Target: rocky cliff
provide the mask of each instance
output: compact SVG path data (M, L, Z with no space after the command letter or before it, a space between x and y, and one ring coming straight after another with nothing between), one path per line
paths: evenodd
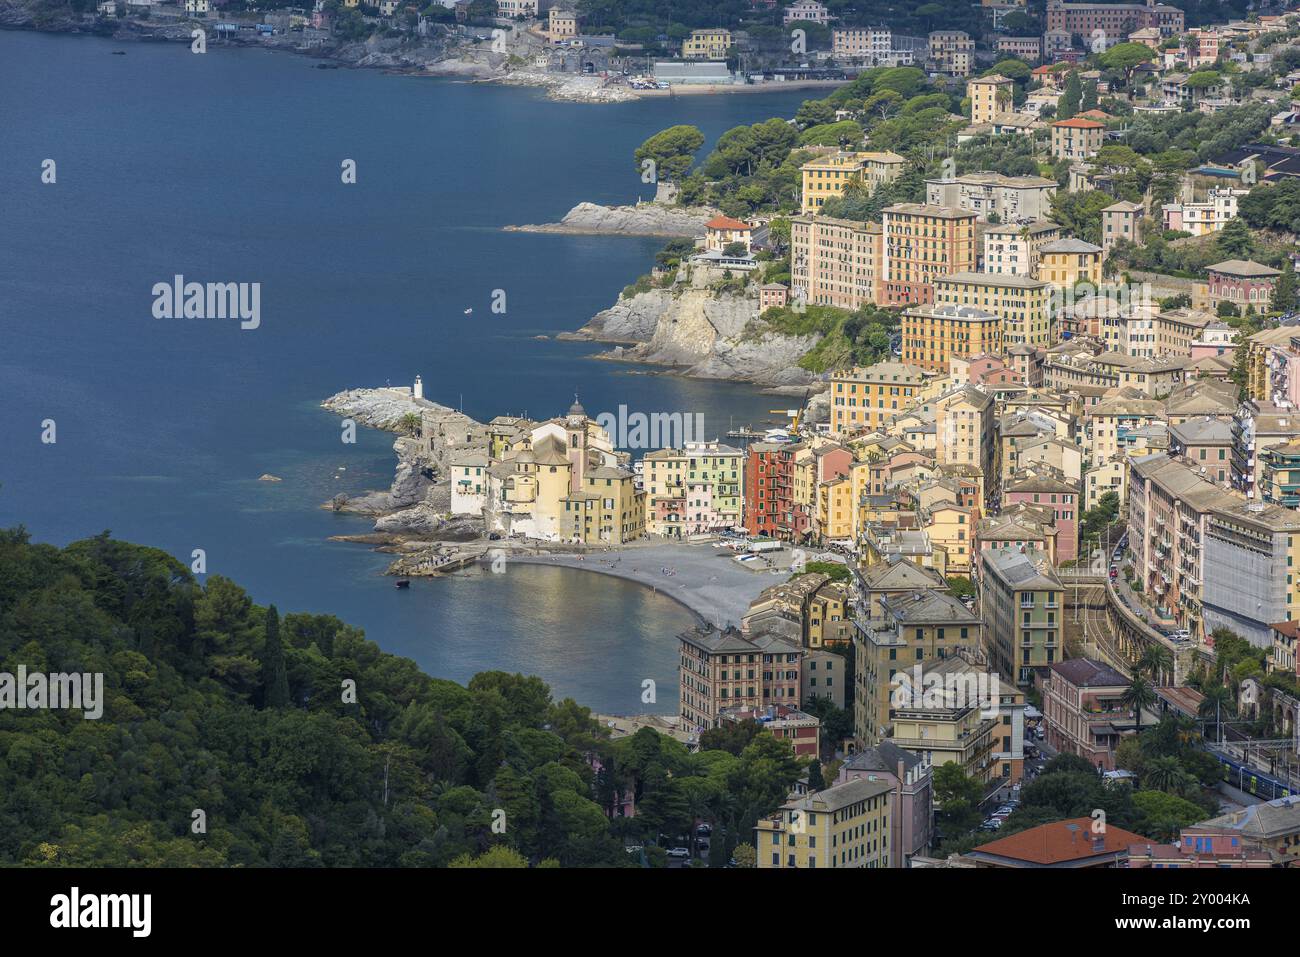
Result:
M690 279L663 289L652 289L620 300L569 337L620 344L601 358L673 366L687 376L746 381L776 389L801 390L816 380L813 374L799 367L798 362L818 341L816 336L788 336L774 332L760 320L757 287L751 282L743 292L722 291L717 270L694 268Z
M450 489L447 471L447 434L471 432L483 427L476 421L453 409L410 394L409 390L384 388L350 390L336 394L321 404L325 409L355 421L358 425L387 431L402 432L405 417L417 414L421 423L421 436L399 435L392 445L398 460L391 488L324 504L326 508L377 516L375 531L394 535L431 536L446 522L450 506Z
M557 223L505 227L509 231L580 234L606 234L636 236L675 237L692 237L704 234L704 226L717 212L706 207L683 207L650 202L629 206L605 206L584 201L575 206Z

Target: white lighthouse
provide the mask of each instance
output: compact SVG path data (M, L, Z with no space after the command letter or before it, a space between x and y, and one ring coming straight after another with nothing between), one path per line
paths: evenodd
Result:
M416 399L423 399L424 395L423 390L423 385L421 376L417 375L415 378L412 391L413 397Z

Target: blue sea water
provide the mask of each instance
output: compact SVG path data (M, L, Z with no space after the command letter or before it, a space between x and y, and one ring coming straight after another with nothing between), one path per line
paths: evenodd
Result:
M282 611L334 613L434 675L460 681L493 667L538 674L560 695L615 714L651 710L639 700L643 678L657 679L660 712L675 711L677 633L692 621L685 609L634 584L559 568L512 566L506 575L472 573L395 590L382 573L389 557L326 537L368 531L369 522L319 509L335 493L387 487L393 471L392 436L363 430L354 446L340 442L340 419L319 409L320 400L344 388L424 380L427 395L482 419L501 413L560 415L579 392L586 409L703 412L709 433L766 419L773 400L748 387L648 374L588 358L598 347L533 338L578 328L648 266L661 240L510 233L503 225L557 220L576 202L623 203L649 197L631 153L646 136L675 123L695 123L711 142L729 127L795 112L801 93L692 97L609 105L555 103L534 91L312 66L315 61L272 51L218 49L196 56L181 44L128 44L91 38L0 31L0 525L26 524L37 540L62 544L110 528L115 536L161 547L189 562L193 548L205 550L209 572L227 575ZM236 321L154 319L152 287L179 274L192 281L261 283L261 326L242 331ZM357 163L356 185L340 182L345 158ZM494 290L505 290L507 313L490 311ZM55 420L57 442L40 441L46 419ZM56 183L40 181L46 159L56 162Z

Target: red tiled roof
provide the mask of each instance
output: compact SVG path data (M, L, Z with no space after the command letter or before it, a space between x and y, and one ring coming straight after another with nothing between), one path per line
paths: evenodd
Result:
M1053 127L1088 129L1104 129L1104 124L1090 120L1076 117L1071 119L1054 122Z
M723 215L718 215L705 224L707 229L724 230L751 230L752 228L749 224Z
M1149 843L1148 839L1122 828L1107 826L1102 834L1092 833L1093 820L1087 816L1038 826L974 848L972 854L993 856L1041 866L1085 861L1089 858L1124 852L1132 845Z

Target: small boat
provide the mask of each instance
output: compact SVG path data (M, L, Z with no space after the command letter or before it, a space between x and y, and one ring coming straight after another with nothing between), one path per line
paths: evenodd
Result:
M473 313L473 309L471 308L467 308L464 312L463 314L468 316L472 314Z
M121 50L111 51L111 55L118 55L122 56L126 55L126 52Z
M410 584L410 579L398 579L395 584L396 589L404 589L409 588Z

